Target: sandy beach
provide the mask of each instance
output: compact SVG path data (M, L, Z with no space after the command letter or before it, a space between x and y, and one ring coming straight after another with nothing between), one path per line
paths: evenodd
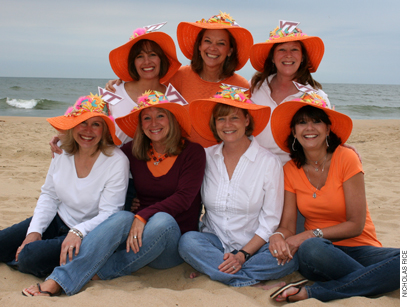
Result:
M33 298L25 297L20 293L23 288L43 280L33 276L21 273L10 268L6 264L0 263L0 306L122 306L176 306L180 307L197 306L280 306L285 304L273 301L268 297L272 291L254 287L233 288L211 280L203 275L193 280L188 277L192 269L189 265L183 264L175 268L163 271L145 268L131 275L109 281L92 281L78 294L70 297L63 295L51 298ZM40 193L40 189L45 180L51 157L48 142L55 133L54 129L46 122L46 118L24 117L0 117L0 229L6 228L31 216ZM369 209L377 231L378 238L385 247L400 247L400 120L354 120L354 130L347 143L354 146L361 155L365 173L366 190ZM375 298L356 297L325 303L331 306L400 306L400 290ZM303 302L296 303L292 306L321 306L326 304L314 299L310 299ZM303 277L296 272L282 279L287 282ZM274 284L279 281L270 281L266 284Z

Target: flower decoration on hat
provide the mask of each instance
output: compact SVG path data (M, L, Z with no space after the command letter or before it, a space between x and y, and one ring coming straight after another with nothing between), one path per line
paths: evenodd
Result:
M222 85L219 87L223 90L218 92L212 97L217 98L224 98L246 103L253 103L248 97L248 95L244 93L241 89L237 89L227 86Z
M138 37L147 33L147 30L144 28L137 28L136 31L135 29L129 39L130 40L134 39Z
M314 104L321 107L326 108L327 108L327 105L323 98L319 95L314 92L310 92L312 93L304 93L301 97L294 100L294 101L298 101L311 104Z
M163 93L156 91L150 90L146 90L138 99L136 108L135 106L132 111L136 111L142 108L159 104L164 103L169 103L168 99L167 98Z
M86 96L79 97L73 107L69 107L63 116L70 117L76 117L86 112L94 112L103 114L108 116L108 109L105 101L103 101L102 96L94 95L91 92L90 95Z
M162 23L155 24L153 25L149 25L142 28L138 28L135 30L133 32L129 39L130 40L132 40L140 36L148 33L159 29L166 24L166 22L162 22Z
M232 17L228 14L224 12L224 13L220 11L220 13L219 15L215 15L209 18L208 20L202 19L198 21L195 22L197 23L217 23L224 24L232 26L238 26L238 25Z
M280 22L280 26L275 28L274 30L270 32L270 36L266 42L270 42L277 39L285 37L290 37L307 36L307 34L303 33L302 30L296 27L299 23L300 22L283 21L282 19Z

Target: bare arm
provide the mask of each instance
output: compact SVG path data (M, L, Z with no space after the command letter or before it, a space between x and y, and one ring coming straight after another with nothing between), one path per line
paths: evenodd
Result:
M122 80L121 79L118 79L114 80L110 80L106 83L105 88L105 89L114 93L116 92L115 87L114 89L114 85L118 85L117 86L121 84L122 82Z

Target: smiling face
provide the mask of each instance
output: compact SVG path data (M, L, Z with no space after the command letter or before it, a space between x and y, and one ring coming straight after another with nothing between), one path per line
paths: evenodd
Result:
M80 149L86 150L90 150L94 151L96 150L104 132L105 122L103 118L99 117L93 117L79 124L73 128L73 135L74 139L78 144Z
M225 116L217 116L215 119L215 127L217 134L221 140L225 143L234 143L239 141L243 139L243 138L247 138L246 133L246 129L250 123L249 115L244 115L244 112L238 108L232 107L230 113Z
M275 65L277 69L277 74L286 76L290 77L294 77L303 60L302 48L300 43L296 41L297 42L289 42L280 44L275 47L273 58L272 60Z
M143 50L135 57L134 63L137 73L141 79L151 79L155 78L158 79L159 77L161 61L159 56L154 51L150 50Z
M206 30L201 40L199 47L200 55L204 62L207 67L222 67L227 56L231 56L232 50L230 46L230 41L228 32L225 30Z
M156 149L162 146L167 137L170 130L170 124L169 119L165 110L160 108L153 107L149 107L141 111L140 117L141 119L141 126L144 133L152 142ZM160 146L156 146L157 143Z
M294 126L293 131L294 136L298 141L301 145L305 151L323 149L327 148L326 142L326 138L330 132L330 126L326 124L322 121L318 119L314 119L307 116L303 116Z

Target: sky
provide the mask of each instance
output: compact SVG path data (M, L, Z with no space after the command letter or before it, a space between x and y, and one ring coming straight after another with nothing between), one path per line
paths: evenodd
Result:
M109 64L108 55L111 50L127 42L129 37L134 29L166 21L168 23L160 30L172 36L176 44L178 58L183 65L189 64L189 60L185 58L178 48L176 29L179 22L184 21L192 22L218 14L220 10L230 14L239 25L249 30L253 35L254 43L263 42L269 37L269 32L279 25L280 19L300 22L299 28L309 35L318 36L325 42L325 54L314 78L321 83L400 84L400 0L349 0L341 1L319 0L296 0L292 1L260 0L256 1L244 0L209 0L205 1L187 0L134 1L128 0L109 1L105 0L72 0L68 1L54 0L2 0L0 14L0 77L103 78L108 79L116 78ZM249 80L255 71L249 61L239 74Z

